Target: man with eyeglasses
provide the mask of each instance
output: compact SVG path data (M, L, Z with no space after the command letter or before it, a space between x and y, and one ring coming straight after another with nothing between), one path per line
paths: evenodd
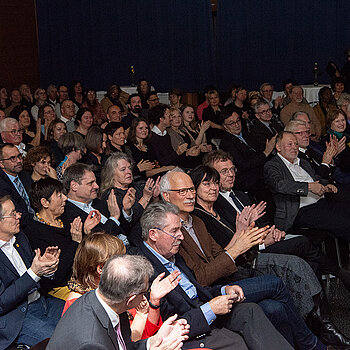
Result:
M283 124L279 122L273 116L272 110L268 103L264 101L258 101L254 107L255 111L255 115L257 119L254 124L250 131L250 137L251 145L255 150L259 152L263 152L266 146L266 142L271 140L277 133L283 130Z
M67 100L62 101L60 109L61 113L57 115L60 115L60 120L61 120L66 124L67 130L68 132L72 132L76 129L75 120L75 113L76 115L75 109L75 105L72 100L67 99Z
M0 132L1 138L3 143L14 144L23 156L26 156L27 152L26 145L22 142L23 136L23 130L21 129L17 120L13 118L8 117L0 121Z
M273 111L273 114L275 114L279 115L280 110L283 102L283 98L282 96L278 96L274 101L273 98L273 93L274 89L273 85L267 82L264 82L260 87L260 95L262 99L266 102Z
M282 282L277 277L267 276L245 280L233 285L212 285L208 287L203 287L192 273L193 268L181 256L181 245L186 243L189 233L187 228L183 226L184 214L190 208L191 196L195 195L193 184L186 180L186 174L182 172L181 181L178 181L179 172L175 172L176 178L175 182L170 181L171 191L163 192L163 197L177 197L176 204L182 204L180 208L171 203L165 202L154 203L147 207L141 219L142 232L144 243L140 247L141 251L151 262L155 270L156 274L165 272L166 276L175 270L181 271L181 279L178 286L161 301L159 306L163 319L176 312L190 324L189 341L184 344L185 348L200 348L205 347L219 349L289 349L290 345L286 341L267 320L261 309L255 302L264 300L267 306L270 301L272 306L284 302L292 307L285 312L278 308L270 308L276 325L282 330L285 325L287 329L294 329L285 333L300 333L294 337L295 344L302 345L300 348L326 349L308 329L297 312L289 312L294 307L292 301ZM213 261L208 262L206 256L207 248L201 246L202 242L202 235L194 244L197 248L193 251L193 255L201 254L200 249L205 251L202 255L202 260L210 265ZM222 273L223 265L218 264L216 271L218 277ZM165 180L162 185L169 185L169 181ZM233 264L231 258L226 254L228 260ZM257 338L256 334L265 334ZM302 340L301 334L306 335ZM287 337L292 342L293 338ZM197 218L197 224L201 220ZM305 345L309 342L310 346Z
M236 188L242 191L248 191L250 195L258 195L259 198L266 194L265 187L263 181L263 167L269 156L273 150L275 145L275 137L265 143L265 147L263 151L256 151L250 144L250 139L247 133L242 132L242 126L240 116L235 112L225 111L221 116L221 122L225 130L223 137L220 144L220 149L230 154L237 169Z
M11 144L2 144L0 147L0 196L11 195L13 203L15 204L16 209L22 213L21 221L22 229L33 217L34 211L30 205L29 192L32 180L29 174L23 170L23 158L21 154L15 146Z
M16 344L23 344L21 348L26 349L51 336L63 310L64 302L60 299L42 296L39 292L40 286L39 282L42 277L51 277L58 267L60 251L58 247L49 247L42 253L39 248L33 254L28 240L24 233L20 231L20 221L21 213L15 210L15 206L10 196L0 196L0 284L1 288L0 299L1 310L0 315L0 348L5 349Z

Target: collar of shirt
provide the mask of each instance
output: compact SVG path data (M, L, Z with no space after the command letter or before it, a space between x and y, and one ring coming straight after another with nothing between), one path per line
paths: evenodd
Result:
M69 198L68 197L68 201L69 201L73 204L75 205L82 210L86 212L87 210L90 211L95 209L92 206L92 201L88 203L84 203L73 200Z
M260 120L260 122L270 129L271 129L270 123L265 121Z
M306 149L304 148L299 147L299 151L305 154L306 153Z
M162 131L156 126L154 126L151 131L160 136L164 136L168 133L167 132L166 130Z
M162 264L164 266L172 266L174 269L174 261L169 261L169 260L165 258L156 251L145 242L142 243L146 246L147 250L148 249L153 253ZM172 257L174 258L170 260L174 260L176 258Z
M14 235L9 241L6 241L0 240L0 248L11 246L13 246L14 243L16 239Z
M192 229L193 225L193 220L191 216L191 215L188 216L188 220L187 224L183 219L180 219L182 226L188 231L190 229Z
M99 295L98 290L99 289L95 290L95 294L98 300L99 301L106 312L112 324L112 325L114 329L118 324L120 321L119 315L108 306L102 299Z
M233 192L231 193L235 194L234 191L231 190L231 191L219 191L219 195L220 194L231 204L238 213L241 213L241 211L236 205L233 201L231 197L230 198L230 193ZM241 204L244 207L243 203L236 197L237 199Z
M290 168L297 165L298 166L300 166L300 159L298 157L292 162L294 163L292 163L281 155L282 154L278 153L277 154L288 168Z
M60 119L65 123L70 122L74 122L75 118L73 116L71 120L70 118L70 120L61 115Z
M243 142L243 143L247 145L247 143L242 134L242 132L239 134L233 134L233 135Z

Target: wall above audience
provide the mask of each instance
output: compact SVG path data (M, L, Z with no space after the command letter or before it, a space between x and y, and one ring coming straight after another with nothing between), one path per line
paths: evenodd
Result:
M184 87L186 91L192 91L214 80L213 39L211 23L211 8L209 0L166 0L149 0L145 1L133 0L101 0L97 1L87 0L39 0L37 4L40 53L41 80L44 85L53 82L70 81L74 79L81 79L85 86L93 86L98 90L102 90L112 83L126 85L130 84L129 69L130 65L134 65L137 78L146 77L158 91L167 91L174 87Z
M80 78L85 84L103 90L110 84L115 82L121 85L130 85L129 67L134 64L137 78L147 77L158 91L168 91L174 87L181 87L186 91L200 90L207 84L214 84L225 90L232 81L240 83L254 90L264 81L272 81L280 91L282 79L293 78L303 84L313 84L313 67L315 60L320 64L320 83L329 83L329 78L324 69L329 59L335 60L341 68L343 64L343 51L349 46L350 28L348 21L350 13L350 2L339 0L328 1L310 0L279 1L263 0L217 0L217 16L213 24L211 0L149 0L145 1L133 0L39 0L37 4L40 51L41 84L46 85L51 82L58 83Z
M1 2L0 21L0 73L0 84L10 89L18 86L25 81L34 87L39 86L39 74L38 51L37 31L35 13L35 0L11 0Z

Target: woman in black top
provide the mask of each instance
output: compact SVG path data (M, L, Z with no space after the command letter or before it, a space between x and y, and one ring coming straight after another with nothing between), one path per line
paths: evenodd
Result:
M64 300L68 295L69 291L66 285L71 276L74 256L79 243L81 241L83 233L82 221L79 217L74 220L70 227L64 227L63 223L60 218L64 211L65 205L67 198L63 193L63 185L57 180L48 177L33 183L30 192L31 205L36 212L34 218L26 227L24 231L28 238L33 249L39 248L43 253L48 246L58 246L61 251L58 269L54 275L52 280L48 279L42 280L42 286L46 292L50 292L51 295ZM95 213L94 217L90 214L84 224L84 233L89 234L94 227L98 224L100 217L100 213Z

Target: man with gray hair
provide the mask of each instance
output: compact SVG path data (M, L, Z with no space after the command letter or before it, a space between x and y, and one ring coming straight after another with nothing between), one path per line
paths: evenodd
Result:
M314 140L318 141L321 135L321 125L312 108L308 104L303 102L303 90L301 86L293 86L291 89L291 102L282 109L280 115L280 119L286 126L290 120L295 112L306 112L309 116L311 124L311 135Z
M3 143L7 143L15 145L22 155L25 157L27 153L26 149L26 145L22 142L22 138L23 132L20 128L18 121L16 119L8 117L0 121L0 132L1 138Z
M247 295L247 303L243 303L245 296L241 287L237 285L213 285L209 287L204 287L197 282L190 269L179 254L180 244L185 240L178 208L173 204L166 202L157 202L147 207L141 219L142 232L144 243L140 246L140 250L151 262L157 274L165 272L168 276L173 270L179 270L181 274L181 279L178 286L162 300L159 306L161 310L161 315L165 318L176 312L186 319L191 326L189 335L190 339L185 345L189 347L204 347L226 349L238 348L243 349L261 349L265 348L272 349L289 349L290 345L285 340L270 323L258 305L254 304L251 295ZM305 334L305 339L316 349L326 349L306 327L299 316L288 314L283 317L289 318L292 327ZM265 293L261 298L269 298L271 289L265 288ZM192 187L180 188L185 194L193 191ZM261 280L261 285L255 284L256 291L265 283ZM278 295L288 298L283 291L278 288L281 293ZM256 334L264 334L264 337L257 339ZM292 300L288 300L287 305L293 304ZM235 333L239 333L243 337L244 341ZM162 186L167 186L165 181ZM271 279L279 280L272 276ZM176 173L178 179L180 173Z
M183 341L187 340L188 326L184 319L176 320L176 315L166 320L155 336L136 342L131 342L130 335L131 335L128 317L126 311L137 306L142 300L149 287L149 280L153 273L152 265L146 258L139 256L123 255L111 257L103 267L98 289L87 293L74 302L59 322L46 350L63 349L114 349L118 350L135 349L157 349L161 350L179 349Z
M274 118L270 105L265 101L259 101L254 105L255 115L257 119L251 129L250 134L250 144L256 151L261 152L265 151L266 143L269 141L279 132L283 130L283 125L278 119Z

